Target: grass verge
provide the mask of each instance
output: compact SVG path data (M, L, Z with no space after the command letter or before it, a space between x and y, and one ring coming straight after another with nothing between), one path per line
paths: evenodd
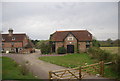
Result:
M2 79L4 80L17 79L36 79L32 74L28 72L27 74L23 75L22 70L22 66L20 66L14 61L10 58L7 57L0 57L0 60L2 58Z

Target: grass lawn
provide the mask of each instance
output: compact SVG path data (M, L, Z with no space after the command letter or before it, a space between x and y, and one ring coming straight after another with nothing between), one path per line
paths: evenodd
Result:
M84 53L81 54L70 54L63 56L48 56L40 57L39 59L49 62L55 64L66 67L68 67L72 68L77 67L83 65L85 65L85 63L91 64L95 62L89 58L91 57L88 56L88 54Z
M81 66L85 65L86 62L88 65L91 64L98 62L97 60L93 59L91 59L89 55L85 53L80 53L82 54L70 54L63 56L45 56L38 58L41 60L45 61L58 65L66 67L68 67L72 68ZM111 70L113 69L109 68L111 67L107 65L106 67L105 65L105 77L116 78L117 76L117 74Z
M6 80L15 79L36 79L32 74L28 72L26 75L23 75L22 73L22 69L19 65L18 67L18 64L15 64L17 63L10 58L6 57L2 57L2 79L5 79L3 80L8 79ZM0 58L1 60L1 56Z
M120 47L99 47L103 50L105 50L113 54L118 53L118 50L120 50Z

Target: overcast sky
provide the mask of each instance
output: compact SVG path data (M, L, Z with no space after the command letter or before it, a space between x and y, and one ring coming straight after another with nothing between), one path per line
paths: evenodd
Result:
M36 39L45 40L49 39L50 34L51 34L56 31L61 30L87 30L91 32L98 40L105 40L109 38L113 39L113 40L118 38L118 3L116 2L3 2L2 5L2 30L4 33L8 31L9 28L13 28L14 32L24 32L32 39Z

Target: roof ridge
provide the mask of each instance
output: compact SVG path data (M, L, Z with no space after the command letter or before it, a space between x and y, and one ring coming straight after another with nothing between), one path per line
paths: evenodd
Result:
M88 31L86 30L66 30L64 31L55 31L58 32L79 32L82 31L80 32L84 31Z

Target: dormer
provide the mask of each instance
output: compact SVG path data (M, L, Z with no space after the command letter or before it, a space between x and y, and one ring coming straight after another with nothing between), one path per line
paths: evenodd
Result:
M15 37L12 37L12 40L15 40Z

